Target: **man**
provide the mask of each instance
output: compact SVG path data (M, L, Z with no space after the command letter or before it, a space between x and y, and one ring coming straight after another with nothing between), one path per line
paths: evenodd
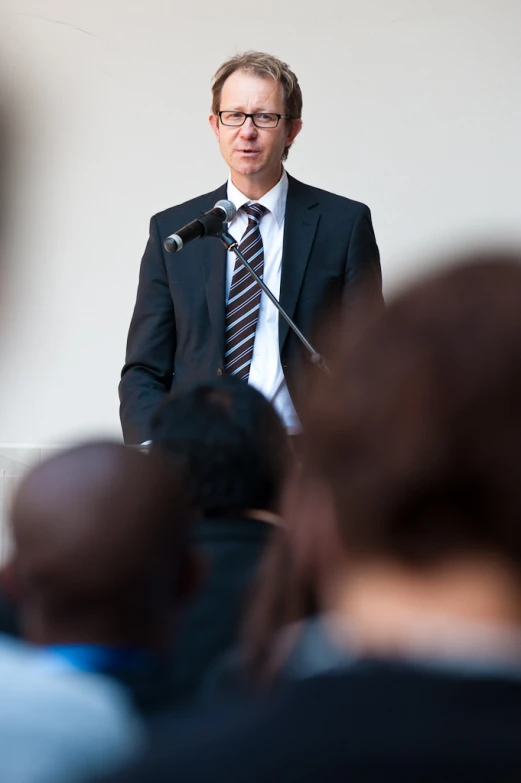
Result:
M74 670L102 674L124 685L139 711L146 716L171 706L175 698L171 691L167 655L172 625L196 575L187 540L187 531L192 512L182 481L159 457L146 455L118 444L95 442L64 451L36 467L23 479L14 502L12 520L15 553L3 576L3 583L18 600L22 633L27 641L41 648L41 658L51 667L65 671Z
M158 214L151 219L150 238L142 261L137 299L128 337L126 362L120 383L121 419L126 443L142 443L150 438L150 419L160 400L174 383L203 381L224 373L237 374L264 393L273 403L290 432L299 428L295 406L300 406L309 356L270 301L217 239L210 238L188 245L178 257L163 251L164 238L214 206L219 199L229 198L239 210L228 228L251 263L305 335L313 337L322 315L341 301L349 314L381 303L381 277L379 255L367 206L300 183L285 173L283 163L302 126L302 97L297 78L285 63L270 55L252 51L226 61L215 75L210 123L230 172L226 186Z
M281 523L278 513L281 493L289 463L289 451L286 432L275 410L259 391L235 378L222 376L183 390L179 388L159 410L152 424L153 452L168 452L183 466L199 516L192 526L192 540L204 563L205 576L200 590L185 606L174 634L172 676L179 698L187 699L195 693L213 663L229 649L238 644L238 630L245 605L256 576L260 559Z
M185 501L172 479L171 470L155 475L156 461L114 444L93 444L64 452L39 465L23 479L15 498L12 513L15 548L13 559L0 573L2 586L13 603L18 604L20 630L30 648L0 636L0 776L3 780L44 781L78 781L118 766L136 751L144 733L136 708L145 713L172 704L163 690L165 681L157 681L156 651L159 641L159 611L151 610L157 597L157 582L164 582L164 570L155 572L163 558L167 569L180 576L168 545L173 537L166 526L173 527ZM159 500L170 501L169 515L158 513ZM172 589L169 599L170 612L176 594Z
M283 511L296 555L316 580L327 636L345 656L316 656L300 679L254 708L196 719L179 738L178 748L156 755L125 781L209 781L309 783L344 780L512 781L519 778L521 764L521 350L521 258L490 257L454 268L400 296L350 351L343 339L333 361L334 371L321 385L303 418L308 449Z

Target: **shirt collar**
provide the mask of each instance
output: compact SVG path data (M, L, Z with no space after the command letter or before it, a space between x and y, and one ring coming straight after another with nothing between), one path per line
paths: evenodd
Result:
M243 206L250 203L259 203L268 209L275 219L280 228L283 225L285 213L288 188L288 177L286 172L283 168L282 176L276 185L259 199L255 200L250 199L238 190L238 188L233 184L230 173L227 188L227 198L233 202L238 210ZM229 223L232 225L233 221Z
M520 630L460 620L450 621L445 631L436 641L437 648L431 644L421 647L409 642L401 651L377 651L365 646L363 637L352 620L346 620L343 614L330 612L299 622L288 625L279 633L275 643L282 651L291 650L287 660L285 673L290 677L302 678L315 676L339 669L345 669L357 663L366 661L408 664L418 668L468 676L506 676L521 679L521 635Z

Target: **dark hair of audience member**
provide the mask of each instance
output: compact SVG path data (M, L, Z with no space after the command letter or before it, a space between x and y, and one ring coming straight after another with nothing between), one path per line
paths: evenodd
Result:
M288 437L280 418L268 400L253 387L233 377L225 376L211 381L178 389L159 409L152 422L152 451L159 450L173 454L183 462L190 484L195 504L205 516L251 509L260 509L277 512L281 493L290 457Z
M521 575L521 256L491 252L457 262L444 272L417 285L399 297L354 347L339 340L331 377L322 380L304 416L307 443L302 481L316 478L329 488L349 558L391 558L409 567L427 567L454 556L491 554L512 564Z
M4 583L18 591L22 627L25 637L39 644L90 642L113 644L132 644L159 650L169 637L171 620L192 580L188 530L192 510L182 475L173 473L171 464L156 455L147 455L119 444L93 442L57 454L32 470L23 479L14 501L12 516L15 550L12 562L4 574Z

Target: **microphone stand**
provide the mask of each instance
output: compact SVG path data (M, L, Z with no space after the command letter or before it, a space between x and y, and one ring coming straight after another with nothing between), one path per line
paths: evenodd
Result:
M244 257L239 249L237 241L223 227L222 231L211 235L218 237L228 251L233 251L235 255L241 262L247 270L249 274L253 277L295 334L311 355L311 362L327 375L331 374L327 364L325 358L315 350L290 317L270 290Z

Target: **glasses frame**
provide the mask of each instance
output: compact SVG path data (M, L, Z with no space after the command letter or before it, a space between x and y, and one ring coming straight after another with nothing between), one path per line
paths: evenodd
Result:
M289 115L284 115L273 112L265 112L247 113L235 111L235 113L244 115L244 118L242 122L238 124L230 124L223 121L221 114L233 112L235 110L222 110L216 113L221 124L226 127L242 127L248 118L251 118L252 122L256 128L263 129L275 129L279 124L281 119L293 120L293 118ZM275 125L271 126L260 126L255 123L255 116L262 114L270 114L278 118Z

